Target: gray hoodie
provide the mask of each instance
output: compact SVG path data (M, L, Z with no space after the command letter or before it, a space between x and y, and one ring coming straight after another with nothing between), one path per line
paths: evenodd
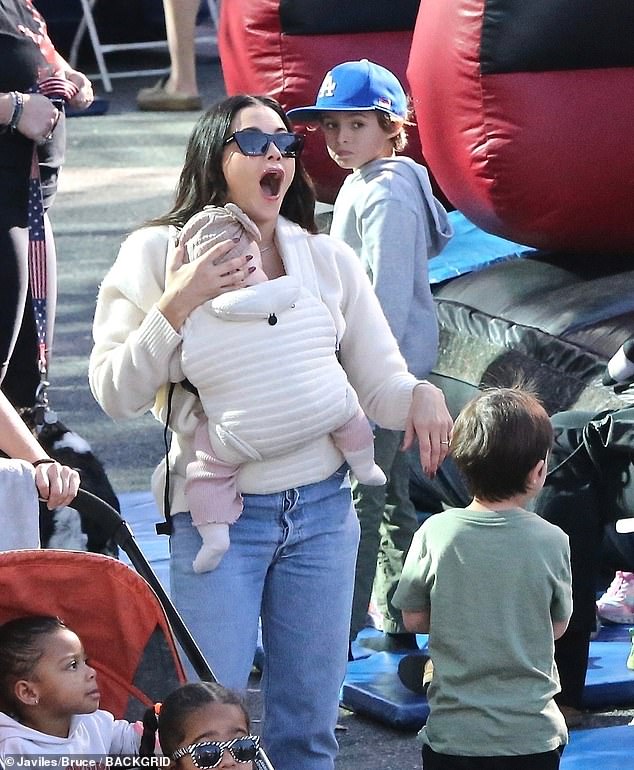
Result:
M72 717L68 738L64 738L48 735L23 725L4 713L0 711L0 762L8 756L51 755L137 755L142 731L141 723L129 723L123 720L116 720L108 711L98 710L91 714L76 715Z
M350 245L361 259L410 371L420 378L428 375L437 360L438 329L428 276L428 259L439 254L453 234L446 211L433 194L426 168L407 157L394 156L369 162L346 178L335 202L330 234L343 240Z

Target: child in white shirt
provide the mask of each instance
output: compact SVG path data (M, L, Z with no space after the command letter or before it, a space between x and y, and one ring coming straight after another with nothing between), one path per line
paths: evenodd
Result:
M8 756L51 755L138 755L143 729L141 725L115 719L112 714L99 708L100 696L95 669L89 665L80 638L58 618L47 616L34 616L15 619L0 626L0 759L5 760Z

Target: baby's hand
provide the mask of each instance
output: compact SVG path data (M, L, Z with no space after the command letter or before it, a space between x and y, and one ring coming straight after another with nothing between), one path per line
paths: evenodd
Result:
M228 549L230 544L229 533L229 525L225 523L208 523L197 526L197 529L203 541L203 543L193 563L194 572L198 574L214 570L220 562L223 556Z

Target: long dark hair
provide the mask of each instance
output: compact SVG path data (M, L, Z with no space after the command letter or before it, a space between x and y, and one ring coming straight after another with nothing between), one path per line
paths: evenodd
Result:
M225 141L229 135L231 123L238 112L246 107L262 105L271 109L281 118L289 131L294 130L282 107L275 99L265 96L241 94L229 97L215 104L201 116L195 125L188 142L184 163L177 186L174 205L166 214L150 221L148 225L174 225L180 228L193 214L197 213L206 205L222 206L226 203L227 187L222 168L222 160ZM317 231L314 219L315 194L313 186L301 162L297 159L294 177L281 206L280 214L311 232Z

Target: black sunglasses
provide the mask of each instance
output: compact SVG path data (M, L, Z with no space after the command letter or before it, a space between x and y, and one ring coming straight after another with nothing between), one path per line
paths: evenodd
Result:
M266 133L256 129L245 129L234 133L223 142L224 147L234 140L241 153L247 156L261 156L265 155L271 143L275 145L283 157L294 158L298 157L304 146L304 135L293 132Z
M249 735L226 741L213 741L201 742L177 749L170 757L175 761L189 754L194 765L201 770L217 767L221 762L224 751L228 750L237 763L247 763L255 760L259 750L260 740L258 736Z

